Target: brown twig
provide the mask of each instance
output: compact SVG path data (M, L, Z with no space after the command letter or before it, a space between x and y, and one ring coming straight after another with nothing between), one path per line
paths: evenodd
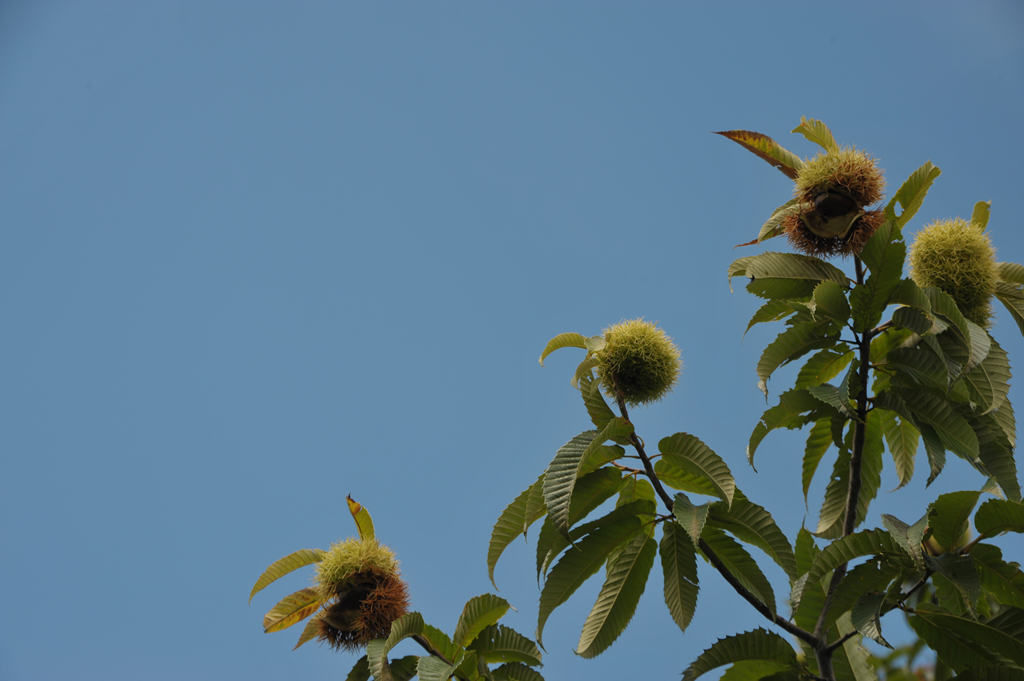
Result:
M708 560L737 593L755 608L763 616L792 635L815 647L819 645L819 638L771 611L764 603L743 586L729 570L709 545L702 538L697 545ZM636 451L655 490L670 512L674 506L674 500L666 491L654 470L650 460L645 451L642 439L633 432L630 436L630 442ZM618 387L613 376L613 384L615 388L617 402L623 419L629 421L624 394Z

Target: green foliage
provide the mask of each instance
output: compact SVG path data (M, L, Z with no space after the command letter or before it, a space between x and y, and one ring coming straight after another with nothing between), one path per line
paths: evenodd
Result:
M535 550L540 592L536 642L498 623L510 608L506 600L487 593L467 602L451 637L413 613L388 619L388 630L365 644L368 655L357 662L348 679L434 679L538 681L543 631L553 612L595 576L602 575L595 603L582 626L577 655L591 659L610 648L632 620L660 558L664 603L681 633L688 630L698 606L698 555L770 624L798 642L800 653L779 633L760 629L720 639L685 669L684 681L725 666L723 681L826 679L830 681L871 681L879 672L892 681L945 680L951 671L969 680L1024 681L1024 572L989 541L1006 533L1024 533L1024 512L1015 458L1016 420L1009 396L1010 360L988 329L991 298L1001 301L1024 334L1024 265L997 262L987 233L990 205L978 201L969 221L958 219L919 230L909 256L911 278L903 278L909 258L902 231L921 208L940 169L926 162L903 183L882 210L867 210L882 199L883 175L871 155L840 145L823 122L804 118L795 130L824 151L806 162L761 133L738 130L720 132L795 180L796 196L773 211L748 246L785 233L797 253L769 252L738 258L728 267L728 277L747 277L747 291L765 300L747 325L783 322L754 367L762 392L780 366L796 364L796 380L755 423L746 451L750 464L772 430L806 430L799 474L806 505L818 469L829 471L814 533L802 527L790 538L767 509L740 491L726 461L698 436L680 432L660 439L653 456L629 407L658 400L675 384L681 367L678 349L657 325L637 319L608 327L602 335L560 334L547 343L539 361L565 346L586 350L571 379L592 425L557 449L545 471L503 510L493 528L487 551L488 578L511 543L541 519ZM266 631L279 630L311 616L296 646L318 637L339 619L331 608L360 590L346 581L356 574L395 572L394 555L377 541L367 510L348 500L360 536L323 551L305 548L274 563L260 576L249 597L297 568L316 563L320 585L288 595L267 616ZM890 460L900 489L912 481L922 449L928 465L928 485L943 472L950 451L979 472L980 480L899 516L921 519L911 524L883 512L881 528L861 528L881 487L883 469ZM876 658L861 643L867 638L884 647L900 643L887 628L894 609L905 612L918 638ZM765 558L781 569L789 581L788 603L779 603L764 570ZM387 659L391 649L407 637L422 645L427 655ZM852 255L852 276L822 258Z

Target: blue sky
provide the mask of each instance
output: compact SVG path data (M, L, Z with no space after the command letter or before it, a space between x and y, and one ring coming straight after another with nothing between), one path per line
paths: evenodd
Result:
M1014 2L798 3L424 3L100 2L6 2L0 6L0 538L0 677L7 679L273 679L324 674L343 679L355 658L311 645L291 653L298 630L264 636L260 621L277 599L308 584L304 572L246 602L250 586L269 563L298 548L324 547L354 531L343 501L349 493L372 511L380 537L398 552L416 609L432 624L451 631L465 600L490 590L484 558L490 529L503 508L543 470L557 447L590 424L568 379L580 356L561 350L540 369L536 360L548 338L567 330L592 335L625 318L655 319L681 345L686 369L674 394L632 418L648 442L682 430L699 436L728 461L744 492L767 507L788 535L813 522L825 475L816 480L808 513L799 486L799 437L773 433L759 451L757 475L744 462L745 441L765 406L753 372L760 349L778 330L760 327L739 341L758 300L726 285L725 269L774 208L790 198L791 181L711 130L748 129L769 134L803 157L817 150L791 131L803 115L825 120L840 141L877 155L893 190L927 159L944 170L909 232L936 218L969 215L976 200L992 200L991 233L1001 259L1022 263L1020 161L1024 146L1024 7ZM674 678L713 640L764 623L703 565L701 599L692 628L682 636L665 611L657 571L629 629L609 652L588 662L572 652L599 585L588 585L552 617L545 632L547 678L628 678ZM532 636L538 607L532 548L519 541L497 566L499 592L517 608L504 622ZM913 522L939 493L982 483L966 465L954 460L930 489L919 474L905 491L881 495L872 508ZM994 333L1019 368L1024 345L1012 320L1000 313ZM1024 561L1019 540L1001 540L1009 556ZM776 396L793 376L781 371L770 386ZM784 576L766 564L781 595ZM897 486L890 464L882 488Z

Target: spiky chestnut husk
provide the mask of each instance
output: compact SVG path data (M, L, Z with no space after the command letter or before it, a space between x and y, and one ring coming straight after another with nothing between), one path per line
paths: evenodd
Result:
M845 147L833 152L819 154L805 163L798 173L796 180L795 195L805 203L823 202L822 194L833 191L838 195L832 199L838 203L841 197L847 197L853 204L846 212L873 204L882 198L885 185L883 172L878 168L876 160L867 153L851 148Z
M315 581L325 606L318 623L318 638L336 649L356 650L375 638L387 637L393 621L408 611L407 587L399 575L398 562L392 550L375 539L350 539L334 544L317 565Z
M936 287L948 294L955 302L965 318L985 328L990 326L992 314L991 299L995 292L999 277L995 259L995 250L988 235L977 226L961 218L937 221L918 231L909 250L910 276L920 287Z
M406 583L396 574L368 571L352 575L346 582L336 585L336 591L325 607L318 622L318 640L328 643L334 650L356 651L375 639L388 637L394 621L408 612L409 602Z
M327 599L335 593L337 585L345 583L353 574L371 572L383 574L397 574L399 565L394 553L390 548L374 539L362 539L350 538L340 542L334 543L317 565L315 581L323 599Z
M816 219L816 214L811 208L807 211L789 215L782 224L790 244L797 250L805 254L818 257L830 258L838 255L842 256L859 255L866 243L885 220L883 210L869 211L853 219L852 225L843 235L829 237L819 236L808 228L807 222Z
M626 404L633 406L648 404L662 399L676 383L682 367L679 349L664 332L653 323L638 319L625 321L607 328L603 334L607 345L596 354L600 362L597 368L598 377L605 392L612 398L616 398L616 387L622 391Z

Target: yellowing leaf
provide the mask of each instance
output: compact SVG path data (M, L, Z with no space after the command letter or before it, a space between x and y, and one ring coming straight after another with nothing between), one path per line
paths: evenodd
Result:
M374 538L375 535L373 523L369 513L363 506L348 496L347 501L349 509L357 526L358 531L361 539L365 540Z
M798 172L803 166L803 161L797 156L782 147L770 137L756 132L741 130L733 130L714 133L736 142L770 164L791 179L795 179Z
M317 588L309 587L294 593L284 598L269 612L265 615L264 624L265 633L269 633L282 630L291 626L311 615L320 607L321 601Z
M318 549L301 549L281 559L270 565L257 581L250 594L249 603L255 594L274 581L282 576L307 565L318 562L322 559L324 552Z

